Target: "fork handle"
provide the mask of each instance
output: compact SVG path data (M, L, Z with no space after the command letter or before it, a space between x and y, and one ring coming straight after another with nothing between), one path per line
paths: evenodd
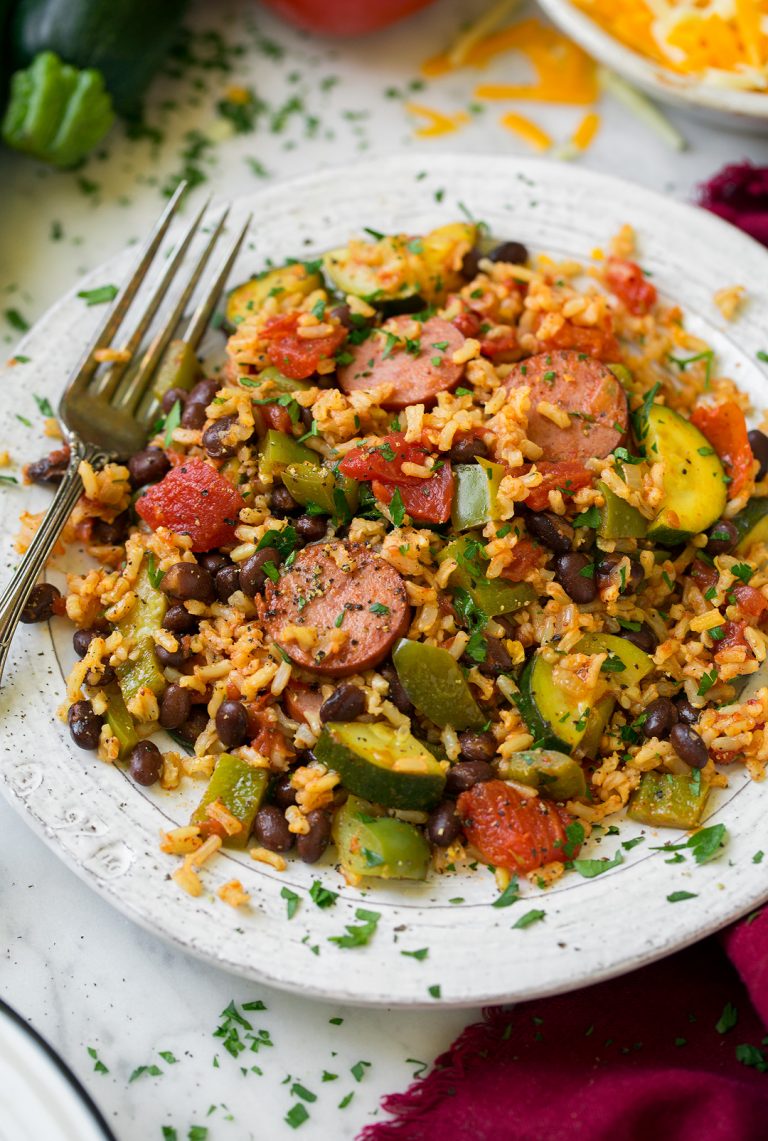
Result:
M0 599L0 683L13 637L20 620L21 614L33 587L37 581L83 489L79 468L80 462L84 460L97 467L113 458L98 446L84 443L74 433L70 433L68 440L70 447L70 459L66 472L34 537L15 574Z

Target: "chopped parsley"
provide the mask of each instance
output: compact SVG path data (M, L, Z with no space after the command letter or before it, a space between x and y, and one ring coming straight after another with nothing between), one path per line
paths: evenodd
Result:
M152 587L156 589L159 588L161 582L164 577L165 572L156 568L155 561L155 557L153 552L149 552L147 562L147 576Z
M432 998L437 999L441 999L441 986L438 984L434 984L428 987L428 992Z
M104 1075L110 1072L109 1070L103 1062L99 1059L97 1051L93 1046L87 1046L87 1052L94 1061L94 1072Z
M359 907L355 912L356 918L362 922L358 925L346 925L346 935L329 937L328 941L335 943L341 948L347 949L367 945L375 933L380 917L380 913L364 909Z
M129 1078L129 1084L133 1082L145 1074L155 1077L163 1075L163 1071L155 1064L151 1064L149 1065L140 1065L134 1069Z
M701 678L697 692L697 696L704 696L710 690L717 680L718 674L717 668L713 667L710 673L704 673Z
M396 487L389 504L389 510L393 524L397 527L402 526L405 516L405 510L401 494L399 487Z
M593 878L623 863L623 855L618 849L612 859L606 857L597 859L577 859L573 860L572 865L575 870L585 878Z
M292 1128L296 1129L306 1121L310 1115L303 1103L297 1102L286 1114L284 1119Z
M280 893L281 897L286 900L287 919L291 920L297 912L300 902L300 898L298 894L287 887L283 886Z
M738 1021L738 1009L730 1002L726 1002L720 1017L715 1024L715 1028L718 1033L722 1035L728 1032L736 1026Z
M18 332L23 333L29 330L30 326L28 322L17 309L9 308L4 311L4 316L9 325Z
M717 824L697 831L683 843L675 845L668 845L658 846L652 849L668 852L678 852L682 850L690 850L697 864L705 864L716 857L727 841L727 830L725 824Z
M513 876L504 891L493 901L492 906L496 908L504 908L518 901L520 897L518 877Z
M533 909L523 915L513 924L513 928L524 929L545 918L545 910Z
M402 956L414 958L419 961L423 961L428 957L429 949L425 947L414 951L402 950L400 952Z
M165 430L164 439L164 447L169 448L172 442L173 433L179 425L181 420L182 408L180 400L176 400L173 405L166 418L164 426Z
M744 584L748 584L751 578L756 571L746 563L736 563L730 569L732 574Z
M334 892L329 889L325 888L319 880L314 880L309 891L309 896L318 908L326 909L334 905L338 897L338 893Z
M115 285L109 284L89 290L78 291L77 296L86 301L86 305L89 307L110 302L118 295L119 290Z
M384 604L376 601L369 606L369 612L379 616L390 615L390 608Z
M600 510L596 506L592 506L586 511L575 516L572 526L577 527L587 527L596 529L600 526L601 518Z
M370 1068L371 1064L369 1061L361 1060L350 1067L350 1071L357 1082L361 1082L365 1074L365 1069Z
M691 899L697 897L697 893L693 893L686 891L675 891L666 897L667 901L674 903Z
M37 395L33 394L34 399L40 412L44 417L49 418L54 417L55 413L49 401L46 397L41 397Z

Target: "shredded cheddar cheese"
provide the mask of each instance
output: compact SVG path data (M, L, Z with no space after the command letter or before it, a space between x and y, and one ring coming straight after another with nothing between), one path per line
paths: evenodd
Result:
M516 134L537 150L544 151L550 148L552 144L552 139L546 132L531 120L519 114L511 112L504 115L500 120L503 126Z
M571 143L580 150L586 150L594 139L601 125L601 120L599 115L595 112L588 112L581 121L572 136Z
M407 103L404 107L408 113L426 120L423 126L417 127L414 132L417 137L424 138L441 136L455 131L469 122L469 115L464 112L448 114L421 104Z

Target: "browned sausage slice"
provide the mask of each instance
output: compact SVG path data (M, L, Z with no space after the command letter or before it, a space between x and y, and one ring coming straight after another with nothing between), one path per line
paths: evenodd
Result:
M375 331L361 344L348 350L353 353L353 360L338 370L338 382L343 391L369 390L385 384L392 385L392 394L381 403L386 409L399 410L416 403L433 404L440 392L455 388L463 374L464 365L453 364L452 356L464 343L465 338L451 323L435 316L425 321L414 337L409 330L419 324L410 316L400 316L387 322L385 329Z
M331 677L343 676L372 668L387 655L395 641L407 631L411 619L404 581L398 572L380 557L362 544L332 541L304 548L297 556L292 566L276 583L267 582L263 615L267 632L297 665Z
M627 432L628 420L627 399L621 385L609 368L599 361L582 353L569 350L559 350L535 355L515 366L505 381L508 387L530 386L530 404L527 437L541 447L545 461L584 460L593 457L604 458L621 444ZM552 405L568 414L569 426L561 427L544 413L537 410L542 403Z

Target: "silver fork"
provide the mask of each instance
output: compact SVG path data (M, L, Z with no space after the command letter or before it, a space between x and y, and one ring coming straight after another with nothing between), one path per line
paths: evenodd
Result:
M101 367L95 353L111 346L156 256L159 246L178 210L187 184L180 184L141 249L135 268L69 379L57 411L70 452L69 465L36 534L0 601L0 682L11 644L27 599L83 489L78 467L83 460L98 468L111 461L126 458L143 447L160 406L149 385L224 228L229 208L223 211L174 300L170 313L133 370L129 361L116 361L108 367ZM176 278L208 206L206 202L182 235L161 278L123 346L132 361L145 334ZM187 324L183 339L194 352L204 334L251 222L250 215L232 239L212 274L201 301Z

